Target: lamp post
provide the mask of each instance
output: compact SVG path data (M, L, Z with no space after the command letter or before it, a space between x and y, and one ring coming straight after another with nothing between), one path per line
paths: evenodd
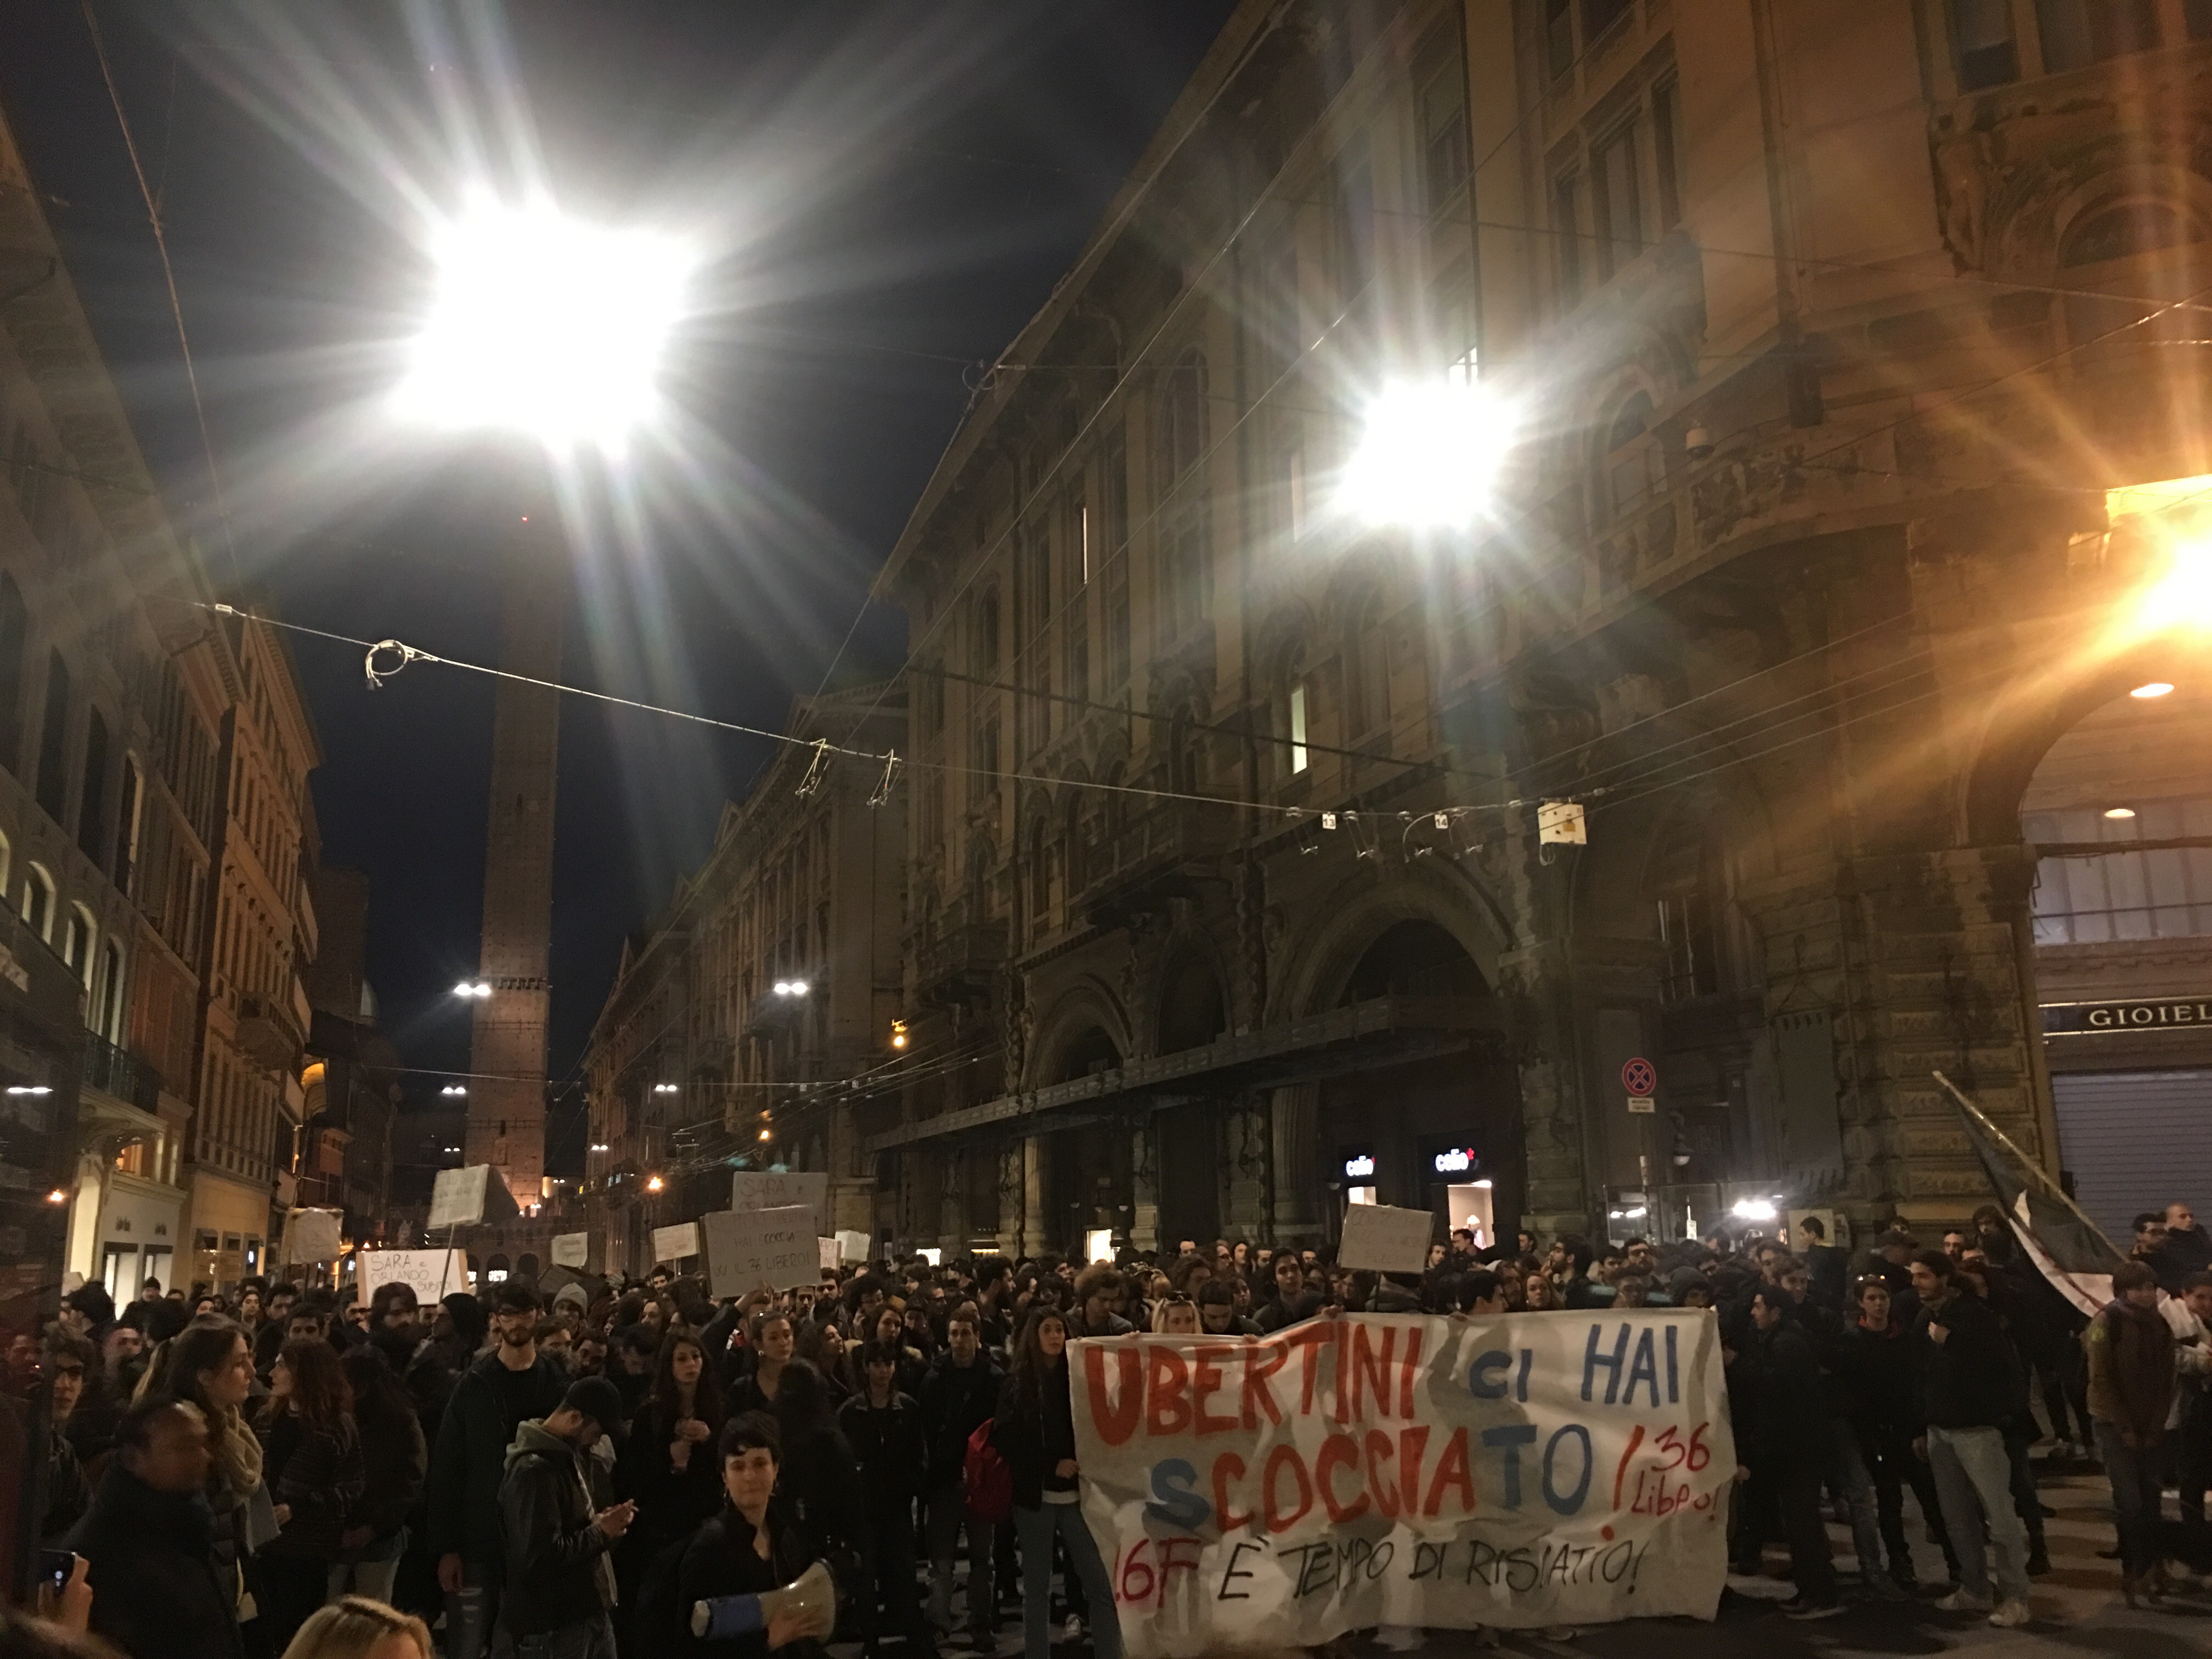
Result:
M555 469L590 452L617 453L652 416L666 341L679 315L691 260L681 245L654 232L586 225L539 198L518 205L476 201L431 239L437 277L433 307L413 345L395 401L403 416L432 427L521 440L510 511L496 549L502 626L495 715L478 977L455 988L474 1003L466 1163L493 1164L526 1211L543 1194L552 862L560 675L566 587L566 540L556 505Z

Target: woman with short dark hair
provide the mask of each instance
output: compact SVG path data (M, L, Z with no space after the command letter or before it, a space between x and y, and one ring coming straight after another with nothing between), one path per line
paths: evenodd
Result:
M696 1603L771 1591L797 1578L818 1557L813 1553L783 1488L782 1432L775 1417L763 1412L734 1415L723 1427L717 1444L721 1510L685 1546L677 1571L676 1610L682 1622L659 1634L678 1653L713 1654L718 1659L763 1659L772 1647L797 1659L819 1659L821 1647L811 1639L784 1641L775 1625L744 1636L708 1641L694 1636L689 1620Z
M302 1623L324 1601L352 1507L362 1493L365 1477L351 1393L335 1351L324 1338L288 1340L279 1350L271 1373L271 1393L258 1425L266 1478L280 1531L261 1551L258 1601L270 1648L280 1653Z

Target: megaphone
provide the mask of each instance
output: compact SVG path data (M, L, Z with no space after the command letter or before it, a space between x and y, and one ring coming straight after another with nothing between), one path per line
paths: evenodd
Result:
M739 1637L763 1631L777 1616L791 1616L796 1619L795 1638L822 1639L830 1637L836 1624L836 1589L833 1577L822 1563L815 1562L791 1583L766 1592L701 1600L691 1607L690 1627L695 1639L718 1639Z

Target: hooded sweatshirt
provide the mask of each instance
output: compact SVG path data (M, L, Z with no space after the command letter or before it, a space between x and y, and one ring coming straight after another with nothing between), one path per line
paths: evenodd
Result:
M504 1534L506 1575L501 1615L515 1637L544 1633L591 1621L605 1614L617 1599L610 1552L615 1541L594 1522L605 1496L605 1475L598 1459L580 1452L574 1444L547 1431L541 1419L521 1422L507 1455L498 1505Z

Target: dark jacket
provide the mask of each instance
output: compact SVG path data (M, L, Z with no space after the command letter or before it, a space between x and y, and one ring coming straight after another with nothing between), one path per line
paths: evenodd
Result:
M218 1575L212 1516L201 1493L157 1493L125 1468L119 1457L110 1463L89 1511L70 1535L66 1546L87 1559L94 1599L90 1628L136 1659L240 1659L242 1647L232 1589Z
M505 1536L505 1577L500 1613L507 1631L517 1637L548 1632L599 1619L613 1604L614 1582L609 1554L613 1540L592 1519L606 1498L599 1462L532 1420L519 1425L498 1495L498 1510Z
M1802 1254L1808 1270L1809 1294L1822 1305L1839 1310L1845 1307L1849 1260L1848 1252L1840 1248L1824 1244L1808 1247Z
M875 1410L865 1395L855 1395L838 1412L838 1426L851 1449L857 1467L865 1502L872 1511L880 1513L908 1504L923 1490L927 1463L927 1438L921 1409L909 1395L894 1390L889 1407Z
M1960 1287L1938 1306L1923 1306L1914 1323L1915 1339L1923 1344L1923 1413L1926 1425L1948 1428L2002 1427L2013 1417L2022 1383L2018 1358L1993 1310L1972 1291ZM1939 1344L1928 1334L1930 1324L1942 1324L1947 1339Z
M1060 1462L1075 1456L1067 1366L1065 1362L1044 1379L1036 1404L1024 1401L1018 1379L1010 1373L1003 1382L991 1442L1008 1464L1016 1505L1026 1510L1041 1508L1046 1490L1069 1490L1077 1483L1054 1473Z
M1822 1379L1811 1343L1799 1323L1786 1318L1768 1330L1753 1328L1729 1376L1731 1401L1748 1419L1749 1433L1738 1432L1754 1467L1790 1468L1823 1456L1828 1415Z
M860 1548L866 1536L860 1480L851 1447L836 1427L826 1425L795 1431L786 1424L784 1453L780 1468L776 1491L784 1498L813 1558L833 1561Z
M434 1559L451 1552L496 1571L503 1558L500 1525L500 1493L508 1449L523 1421L546 1417L557 1409L571 1378L556 1358L539 1354L522 1389L529 1408L511 1417L497 1372L504 1370L495 1352L476 1361L456 1384L448 1401L431 1461L428 1500L428 1551Z
M420 1499L427 1481L428 1452L420 1422L411 1410L389 1410L362 1414L357 1419L364 1483L345 1521L346 1528L368 1527L374 1539L386 1539L398 1532Z
M977 1427L992 1420L996 1410L1004 1373L986 1352L979 1351L970 1365L959 1366L949 1351L939 1355L923 1384L920 1400L927 1445L927 1481L933 1489L963 1480L968 1443Z
M684 1469L676 1468L672 1447L676 1437L674 1421L665 1420L659 1407L650 1398L632 1420L630 1433L616 1467L617 1492L638 1504L637 1519L623 1541L623 1554L641 1559L692 1532L718 1512L725 1500L714 1437L690 1445Z
M360 1439L350 1414L341 1418L336 1433L309 1428L296 1414L285 1411L260 1431L264 1455L264 1474L273 1504L289 1506L291 1513L276 1538L264 1547L264 1554L333 1561L340 1552L340 1534L366 1484Z
M1855 1322L1847 1333L1838 1352L1837 1371L1845 1389L1849 1421L1863 1443L1892 1443L1917 1437L1923 1427L1922 1376L1926 1342L1893 1320L1882 1332L1870 1331Z
M766 1631L742 1638L710 1643L691 1638L688 1621L695 1601L766 1591L793 1581L817 1558L810 1553L801 1528L781 1496L772 1500L767 1518L770 1540L770 1555L763 1559L756 1550L754 1528L735 1508L726 1504L720 1514L700 1529L683 1552L676 1578L680 1629L668 1626L656 1632L673 1654L713 1655L715 1659L769 1659ZM810 1639L776 1650L779 1659L821 1659L822 1649Z

